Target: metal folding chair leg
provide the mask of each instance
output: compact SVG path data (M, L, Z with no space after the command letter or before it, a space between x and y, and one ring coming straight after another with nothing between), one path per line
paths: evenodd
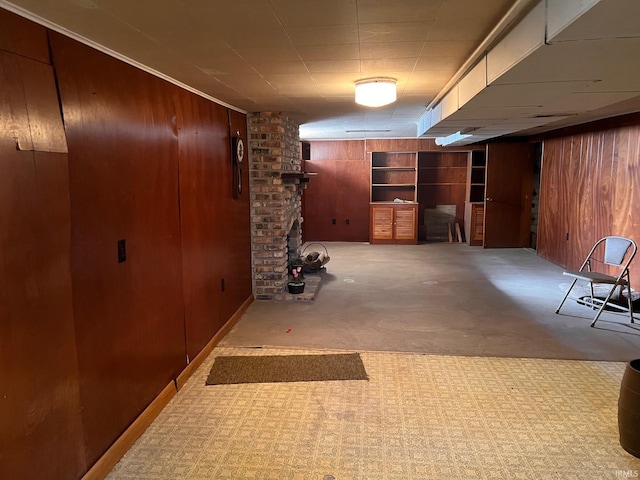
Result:
M570 293L577 281L577 279L574 279L561 302L560 303L555 312L557 314L559 313L561 308L568 297Z
M594 327L601 314L605 307L608 303L617 287L617 285L613 285L604 301L602 301L602 304L598 310L590 326ZM594 301L594 297L592 297L592 301Z

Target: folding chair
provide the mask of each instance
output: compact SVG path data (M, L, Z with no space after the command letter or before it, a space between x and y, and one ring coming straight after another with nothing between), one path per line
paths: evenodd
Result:
M565 296L556 310L557 315L574 287L579 280L589 284L591 296L577 299L580 304L589 306L598 310L592 322L591 327L595 325L605 307L614 308L623 311L629 311L630 322L634 324L632 292L630 284L629 267L637 251L637 245L633 240L618 236L607 236L597 241L589 253L578 271L565 271L563 274L574 278ZM604 299L595 298L594 291L594 284L603 284L611 287ZM627 291L627 306L611 302L615 289L620 288L619 296L621 300L625 286ZM609 274L612 268L617 269L618 275ZM604 269L607 273L598 271Z

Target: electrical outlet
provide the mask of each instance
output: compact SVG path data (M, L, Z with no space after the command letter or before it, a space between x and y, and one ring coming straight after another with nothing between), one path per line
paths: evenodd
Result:
M117 244L118 256L118 263L122 263L126 261L126 240L124 239L120 239L122 240L118 240Z

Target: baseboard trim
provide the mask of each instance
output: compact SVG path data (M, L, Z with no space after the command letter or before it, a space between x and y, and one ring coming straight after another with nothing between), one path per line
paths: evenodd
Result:
M254 300L253 295L251 295L240 307L234 314L214 336L200 352L186 367L178 376L176 380L177 389L180 391L186 382L203 362L204 362L214 348L231 329L235 325L242 315Z
M100 458L82 478L82 480L103 480L129 449L151 424L169 402L180 390L195 371L205 360L213 349L237 322L253 301L252 294L214 336L201 351L178 376L175 381L170 382L151 403Z
M83 477L83 480L100 480L104 479L118 462L135 442L144 432L162 410L177 393L175 384L172 380L161 392L101 457Z

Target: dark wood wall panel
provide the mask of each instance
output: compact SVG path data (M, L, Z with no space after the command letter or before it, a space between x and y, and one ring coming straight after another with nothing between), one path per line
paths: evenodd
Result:
M233 199L233 178L231 153L230 124L232 132L240 132L242 138L246 138L246 117L236 112L230 116L227 109L184 91L178 100L178 135L180 154L180 190L186 341L188 358L194 358L251 293L250 288L251 283L249 218L248 167L243 168L243 192L237 199Z
M369 194L369 163L365 160L357 160L353 161L335 161L335 169L338 189L336 197L338 233L336 240L356 242L368 241L369 235L369 210L368 206Z
M0 144L0 285L0 479L22 479L76 478L85 470L78 369L76 354L70 266L70 218L68 164L67 154L35 151L46 132L62 131L61 116L37 115L58 106L53 72L48 60L45 30L0 10Z
M539 224L537 242L537 254L563 267L567 267L567 252L565 235L568 231L568 187L567 183L568 177L564 172L565 144L567 143L563 138L544 141L541 175L541 183L539 195ZM570 165L569 158L566 165Z
M332 199L333 194L327 192L333 192L333 186L335 171L335 163L330 161L323 161L307 160L304 164L304 171L318 175L312 177L302 195L304 221L302 225L303 237L305 241L329 241L337 236L335 232L337 226L332 223L332 219L336 218L335 203ZM315 150L311 144L311 151Z
M607 235L623 235L640 242L639 202L640 198L640 150L640 125L626 125L615 129L609 121L606 129L589 131L588 126L568 136L544 139L540 207L540 221L538 243L538 254L566 268L577 268L596 240ZM640 282L640 269L636 265L632 269L632 284Z
M9 52L43 63L49 64L50 62L48 45L47 40L47 30L41 26L4 9L0 9L0 49Z
M310 160L318 161L334 159L349 160L366 160L365 150L363 141L355 140L350 141L319 141L310 143Z
M218 254L224 256L224 266L221 273L225 283L220 313L222 322L226 322L252 294L250 214L249 173L247 154L245 151L244 165L240 165L243 185L241 194L235 200L232 196L233 177L229 152L226 156L224 162L225 168L218 172L226 179L227 187L222 192L223 197L219 200L224 207L216 221L219 226L219 232L225 240L225 249ZM238 132L247 146L247 115L229 109L229 130L232 136Z
M69 150L72 234L71 255L74 307L87 464L95 462L121 433L186 365L184 336L179 208L178 203L178 146L173 99L176 87L58 34L51 33L50 43L57 72ZM118 263L118 240L126 240L126 261Z
M418 151L418 139L367 139L365 142L365 152L384 152L407 151Z
M310 160L305 161L304 167L306 172L317 173L311 180L303 193L303 215L304 221L302 228L305 241L369 241L369 198L370 166L364 150L364 141L319 141L310 143Z

